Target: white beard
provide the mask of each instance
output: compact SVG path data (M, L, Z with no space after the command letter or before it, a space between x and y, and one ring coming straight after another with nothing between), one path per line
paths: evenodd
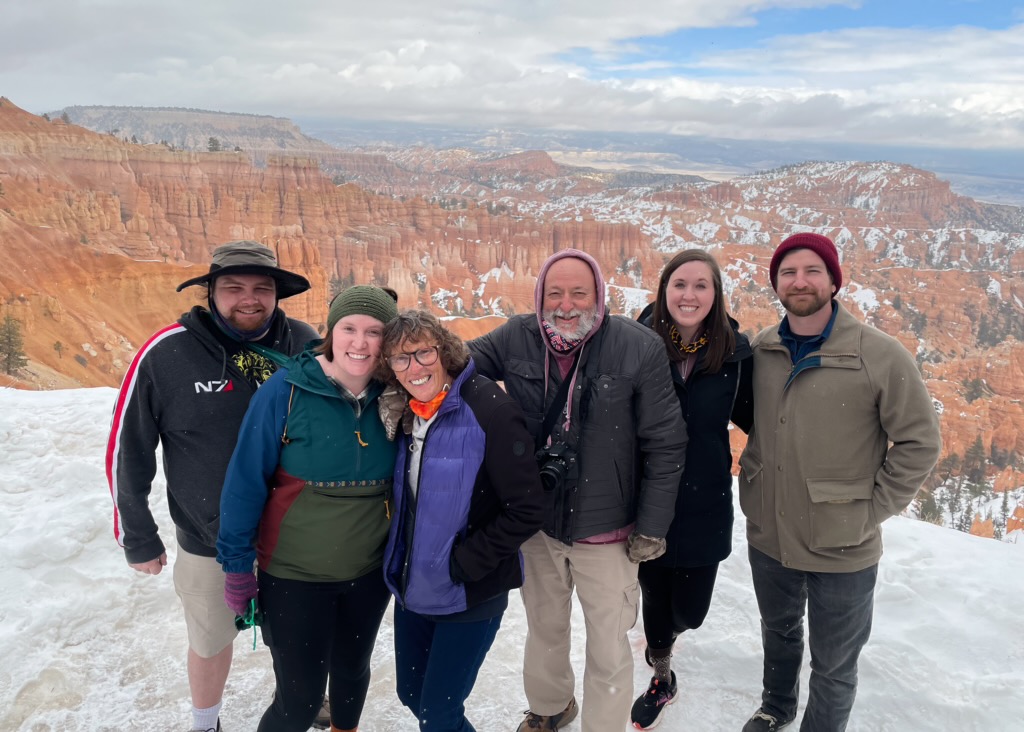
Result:
M565 315L572 317L578 316L576 327L568 330L559 326L555 318L555 310L542 311L542 316L552 327L558 334L567 339L572 340L579 340L585 337L593 328L596 322L597 310L596 306L588 311L583 311L578 309L574 309Z

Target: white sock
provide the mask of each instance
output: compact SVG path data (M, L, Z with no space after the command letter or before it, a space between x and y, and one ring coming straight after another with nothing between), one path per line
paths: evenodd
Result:
M199 709L192 705L192 710L193 728L204 732L211 729L216 730L219 713L223 702L219 702L215 705L206 709Z

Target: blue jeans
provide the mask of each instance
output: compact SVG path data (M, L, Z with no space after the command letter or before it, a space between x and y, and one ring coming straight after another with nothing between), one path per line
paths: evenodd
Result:
M440 622L404 609L396 601L394 615L394 633L397 691L400 701L416 715L421 732L476 732L465 716L465 701L471 693L481 666L498 632L503 614L483 620L463 622Z
M870 635L873 611L873 598L878 564L856 572L842 573L806 572L787 568L777 561L749 546L749 555L754 588L760 613L764 654L762 710L785 721L796 717L803 648L803 619L806 608L811 656L809 697L800 728L802 732L840 732L845 731L856 694L858 657Z

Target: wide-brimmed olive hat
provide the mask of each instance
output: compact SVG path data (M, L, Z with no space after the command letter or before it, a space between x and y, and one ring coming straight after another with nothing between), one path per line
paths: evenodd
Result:
M284 299L307 291L312 286L305 277L280 268L275 255L271 249L255 241L247 240L229 242L217 247L214 252L208 273L181 283L175 290L179 292L187 287L199 284L210 284L216 277L227 274L254 274L271 276L276 282L276 294L278 299Z

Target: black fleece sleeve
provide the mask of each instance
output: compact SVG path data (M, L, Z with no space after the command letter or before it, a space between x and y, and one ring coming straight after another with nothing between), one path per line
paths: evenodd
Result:
M487 525L475 528L454 551L453 556L461 577L455 578L471 581L479 580L496 568L501 561L515 554L521 544L542 528L544 496L534 455L533 440L528 431L522 410L513 401L509 400L490 412L490 418L484 427L486 438L484 464L482 468L499 504L499 512Z

